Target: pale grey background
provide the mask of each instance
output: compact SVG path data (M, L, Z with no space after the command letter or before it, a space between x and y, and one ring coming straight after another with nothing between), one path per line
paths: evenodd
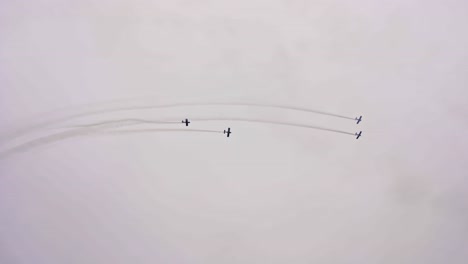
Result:
M240 101L289 104L354 116L362 114L365 120L358 126L351 121L289 111L243 107L190 107L105 114L73 120L69 124L121 118L175 118L217 116L268 118L335 128L352 132L363 129L363 137L357 141L350 136L305 129L259 124L224 122L193 124L195 128L225 129L229 125L235 133L229 140L220 134L158 133L77 137L12 155L0 161L0 263L410 263L466 263L468 256L468 197L467 193L468 145L467 33L468 7L465 1L263 1L259 0L219 1L5 1L0 2L0 118L4 148L52 133L54 128L41 128L19 138L5 140L11 131L56 116L63 116L105 106L99 102L114 101L109 105L120 106L151 102L157 104L199 101Z

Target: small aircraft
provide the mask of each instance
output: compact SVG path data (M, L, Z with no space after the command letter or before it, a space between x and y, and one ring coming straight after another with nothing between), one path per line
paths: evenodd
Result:
M360 135L361 137L362 131L358 132L360 133L355 133L356 139L359 139Z
M227 135L228 138L232 132L231 133L230 129L229 127L227 131L225 130L224 129L224 134L228 134Z
M362 117L361 115L358 119L356 116L355 120L357 120L357 124L358 124L362 121Z
M183 122L181 123L185 123L186 125L187 127L189 123L192 123L188 121L190 120L186 119L181 121Z

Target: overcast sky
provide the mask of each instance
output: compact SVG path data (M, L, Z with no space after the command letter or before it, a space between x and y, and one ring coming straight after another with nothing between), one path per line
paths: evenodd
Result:
M466 263L468 258L468 51L468 4L464 1L381 0L333 1L280 0L196 1L103 0L93 1L21 1L0 2L0 264L42 263L384 263ZM350 119L282 108L239 105L231 103L298 107L342 115ZM271 124L265 122L291 123L345 131L351 135L302 127ZM351 118L362 115L364 120L358 125ZM222 131L230 127L233 133L228 139ZM180 121L186 118L193 121L187 128ZM362 130L359 141L351 134ZM170 107L153 107L183 103Z

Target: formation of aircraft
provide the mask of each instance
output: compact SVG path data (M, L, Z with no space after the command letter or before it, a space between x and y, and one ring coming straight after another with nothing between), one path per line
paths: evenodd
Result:
M362 121L362 117L361 115L358 119L356 116L355 120L357 120L357 124L358 124Z
M182 121L183 124L184 122L187 127L190 122L188 119L187 119L183 120Z
M227 135L228 138L232 132L231 133L230 129L229 127L227 131L225 130L224 129L224 134L228 134Z
M231 133L229 126L227 130L224 130L224 134L227 134L227 137L230 137L230 135L232 132ZM186 120L182 120L181 123L183 123L187 126L191 123L188 119L184 119Z
M223 133L227 135L228 138L232 132L231 131L229 126L228 129L223 131ZM181 121L181 123L183 123L187 126L191 123L187 118L186 119ZM361 137L362 133L362 131L358 132L360 133L355 132L356 139L359 139ZM362 116L358 116L360 117L356 117L355 119L357 122L358 125L362 120Z

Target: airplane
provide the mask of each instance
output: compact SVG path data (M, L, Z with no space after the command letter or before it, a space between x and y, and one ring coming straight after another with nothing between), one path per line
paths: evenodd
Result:
M358 119L356 116L355 120L357 120L357 124L358 124L362 121L362 117L361 115Z
M361 137L362 131L358 132L360 133L355 133L355 136L357 136L356 139L359 139L360 135Z
M225 130L224 129L224 134L228 134L227 135L228 138L232 132L231 133L230 129L229 127L227 131Z
M187 127L189 123L192 123L188 121L190 120L186 119L181 121L183 122L181 123L185 123L186 125Z

